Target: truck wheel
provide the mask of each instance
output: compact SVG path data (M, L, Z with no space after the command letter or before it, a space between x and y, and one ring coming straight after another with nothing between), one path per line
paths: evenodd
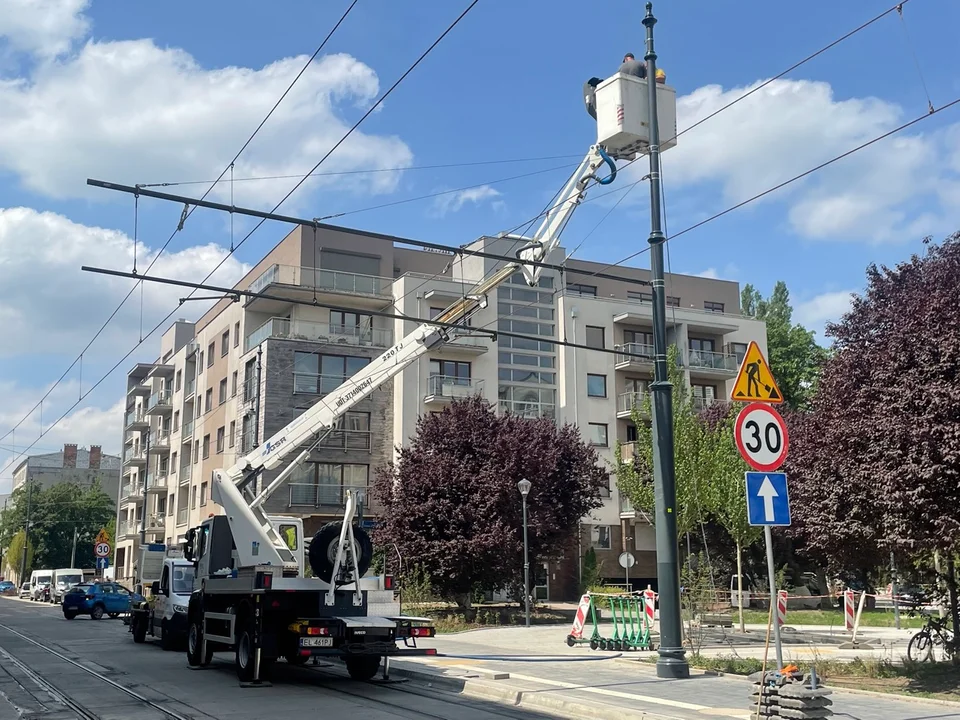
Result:
M133 639L135 643L144 643L146 638L147 623L147 619L142 617L135 616L131 619Z
M314 536L309 547L309 562L315 576L326 582L330 582L333 571L342 525L342 521L325 524ZM373 546L369 536L363 529L354 525L353 529L358 559L359 572L361 576L366 573L370 566L373 555Z
M358 656L345 658L345 662L348 673L352 679L360 681L370 681L377 673L381 663L381 657L373 655Z
M175 649L175 636L170 632L168 630L165 623L161 623L160 636L160 642L162 650L167 651L171 651Z
M188 664L194 667L209 665L212 659L213 652L209 644L205 658L202 654L203 641L201 623L200 618L196 618L191 621L188 632L187 643L187 654Z
M241 682L252 682L254 678L255 660L255 651L253 641L253 630L248 627L241 632L237 641L235 661L238 678ZM267 658L261 650L259 674L259 680L267 680L270 676L274 662L273 658Z

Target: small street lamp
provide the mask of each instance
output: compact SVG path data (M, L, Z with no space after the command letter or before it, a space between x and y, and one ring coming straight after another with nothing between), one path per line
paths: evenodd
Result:
M518 488L522 497L523 523L524 565L524 589L525 611L525 623L528 628L530 625L530 595L529 572L528 541L527 502L527 497L533 484L525 478L518 482Z

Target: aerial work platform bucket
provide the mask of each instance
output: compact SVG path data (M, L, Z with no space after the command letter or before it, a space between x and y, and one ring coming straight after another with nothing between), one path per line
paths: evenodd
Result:
M622 73L618 73L596 85L595 95L598 135L597 143L605 148L608 154L617 159L634 160L638 154L647 152L649 145L649 109L647 80ZM664 84L656 83L657 93L657 112L661 152L677 145L676 90Z

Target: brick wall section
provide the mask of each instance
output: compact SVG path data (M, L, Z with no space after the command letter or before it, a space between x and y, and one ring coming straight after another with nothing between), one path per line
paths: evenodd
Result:
M100 469L102 456L102 450L100 445L91 445L89 452L89 469Z
M261 405L260 424L261 442L270 437L293 419L301 411L293 409L316 400L319 396L308 394L294 394L294 352L316 352L326 354L339 354L374 358L384 351L380 348L350 347L284 340L271 339L264 344L263 367L261 374ZM393 412L392 399L392 379L383 384L369 397L352 408L358 412L370 412L371 450L320 448L314 451L308 459L317 462L360 464L369 466L369 477L371 484L376 468L391 460L392 452ZM293 514L305 517L305 534L309 536L324 522L315 518L308 521L310 516L324 516L328 519L333 519L342 513L342 509L326 505L316 508L289 505L290 493L286 484L276 490L265 504L267 512L273 514ZM365 517L376 515L379 509L368 494ZM264 473L261 487L265 487L280 473L279 469Z
M75 468L77 464L77 444L65 444L63 447L63 468Z

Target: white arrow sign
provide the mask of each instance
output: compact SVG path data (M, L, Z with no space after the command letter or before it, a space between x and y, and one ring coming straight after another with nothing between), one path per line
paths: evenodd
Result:
M779 493L777 492L769 478L766 475L758 491L758 496L762 498L764 503L764 509L765 521L770 522L775 521L774 498L779 497Z

